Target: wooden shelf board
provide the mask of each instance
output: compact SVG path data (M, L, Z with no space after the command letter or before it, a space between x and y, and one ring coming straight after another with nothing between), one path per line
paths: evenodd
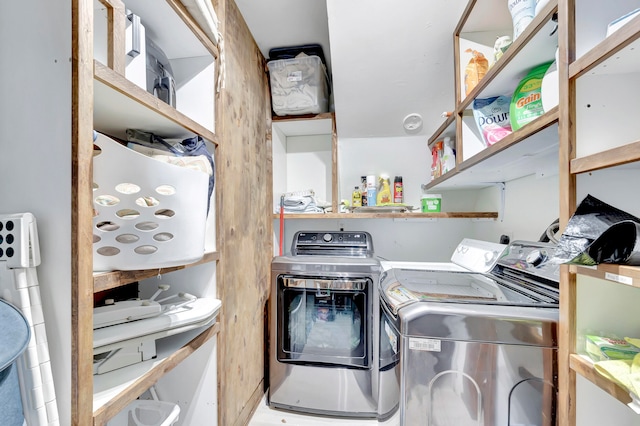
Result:
M627 285L640 288L640 267L629 266L625 265L601 264L596 267L590 267L574 265L570 265L570 272L576 273Z
M434 133L428 141L428 146L430 146L437 141L447 136L453 137L455 139L456 114L453 111L452 114L448 117L445 120L441 125Z
M571 160L570 167L571 174L578 174L632 163L640 161L640 141L636 141L625 145L584 157Z
M631 398L628 392L617 384L604 377L595 370L593 362L586 355L572 354L570 357L570 368L581 376L585 378L622 403L627 404L631 402Z
M185 138L197 134L215 145L218 144L217 136L211 131L180 112L98 61L94 61L94 88L95 94L94 117L94 126L96 130L126 140L125 129L130 128L135 128L156 133L166 138Z
M160 274L164 274L219 260L220 257L219 252L210 252L204 254L203 258L196 262L190 264L166 268L147 270L119 271L114 271L94 274L94 293L118 287L141 280L158 276Z
M285 214L284 219L374 219L387 219L391 218L410 219L442 219L459 218L482 219L497 219L499 213L495 212L451 212L425 213L414 212L410 213L326 213L294 214ZM279 219L279 214L273 214L273 219Z
M630 21L601 42L581 57L577 59L569 65L569 79L577 78L588 73L607 74L628 72L632 71L636 72L640 71L640 15ZM613 57L625 50L623 61Z
M504 182L536 173L557 173L558 167L558 148L559 144L558 127L559 108L555 107L542 116L531 122L470 158L460 163L450 172L438 178L426 185L427 189L442 189L468 187L487 187L499 182Z
M136 399L163 376L183 361L196 350L212 338L217 335L220 329L220 323L216 322L203 331L181 348L163 357L160 356L156 359L139 363L132 366L122 368L121 377L126 378L120 385L100 390L98 395L94 394L94 405L93 412L94 424L105 424L110 419L121 411L130 403ZM95 383L105 378L97 376L93 378ZM95 387L100 388L99 384Z
M218 59L219 55L218 49L214 42L209 38L194 19L189 13L184 5L180 1L174 0L166 0L167 2L175 12L183 21L185 24L215 59Z
M275 115L272 117L272 121L277 122L302 121L300 120L308 121L306 120L327 119L333 119L335 113L329 112L325 113L300 115L294 116L279 116Z

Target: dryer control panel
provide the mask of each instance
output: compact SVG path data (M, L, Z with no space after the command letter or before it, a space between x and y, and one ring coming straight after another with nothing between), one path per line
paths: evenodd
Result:
M300 255L333 256L364 257L373 257L373 245L371 235L366 232L338 231L299 231L294 235L291 252L293 256Z

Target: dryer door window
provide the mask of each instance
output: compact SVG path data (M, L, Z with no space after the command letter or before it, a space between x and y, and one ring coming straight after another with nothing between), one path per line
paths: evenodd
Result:
M291 362L311 364L328 364L357 367L368 367L371 354L369 333L372 325L366 323L371 316L365 311L369 305L366 290L371 284L369 279L356 279L349 284L350 279L341 278L332 284L332 280L321 279L278 277L278 329L277 333L278 345L278 360Z

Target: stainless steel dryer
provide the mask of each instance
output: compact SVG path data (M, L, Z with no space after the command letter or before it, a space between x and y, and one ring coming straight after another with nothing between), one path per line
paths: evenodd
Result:
M396 404L384 402L385 396L380 397L379 370L379 297L378 290L380 263L374 255L372 238L367 232L299 232L295 234L290 255L274 257L272 264L272 278L268 402L271 407L332 416L374 418L386 415ZM398 397L390 392L390 398Z
M398 341L400 389L400 421L402 425L458 426L531 425L555 425L555 414L557 379L557 342L559 266L548 261L553 255L554 245L516 241L510 245L491 272L484 274L393 268L381 274L381 306L383 310L383 327L391 339Z

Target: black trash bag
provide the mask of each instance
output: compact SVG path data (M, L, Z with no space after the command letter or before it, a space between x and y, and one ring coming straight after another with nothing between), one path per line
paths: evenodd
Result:
M553 260L558 263L564 263L593 266L602 263L640 265L640 219L601 201L591 195L587 195L577 208L567 225L557 244Z

